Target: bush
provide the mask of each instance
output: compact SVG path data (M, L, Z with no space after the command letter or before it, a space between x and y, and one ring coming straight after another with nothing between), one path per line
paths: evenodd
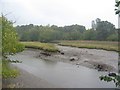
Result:
M105 80L103 81L109 82L113 81L115 83L116 87L120 86L120 75L118 75L115 73L109 73L109 74L104 76L100 76L100 80Z
M118 35L114 34L113 34L107 37L108 42L109 41L118 41Z
M9 65L9 61L7 60L3 60L2 63L2 77L6 79L9 78L14 78L19 75L19 71L16 69L12 69Z
M20 52L24 50L25 46L23 44L19 43L18 43L16 48L16 52Z

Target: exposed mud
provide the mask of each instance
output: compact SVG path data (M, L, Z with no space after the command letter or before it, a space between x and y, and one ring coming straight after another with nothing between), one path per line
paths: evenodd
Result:
M112 82L109 83L100 81L99 76L104 75L108 75L109 72L117 72L118 57L118 53L110 51L101 50L91 49L87 49L81 48L83 49L78 48L62 46L56 46L59 48L60 52L56 53L43 52L43 51L36 49L27 49L22 52L12 56L10 56L8 57L12 60L18 60L23 62L21 63L16 63L11 65L18 67L16 68L20 69L21 75L14 79L6 80L4 80L3 85L14 88L58 88L56 87L63 88L111 88L115 87L114 83ZM106 71L104 72L97 72L99 71Z
M44 52L44 53L43 55L43 51L41 51L37 54L36 55L37 58L40 58L46 60L58 61L74 64L78 65L79 68L79 64L80 65L91 68L96 69L99 71L113 71L117 72L118 70L118 53L113 51L108 51L102 50L92 49L78 48L65 46L61 46L55 45L59 48L60 52L56 53L52 53Z

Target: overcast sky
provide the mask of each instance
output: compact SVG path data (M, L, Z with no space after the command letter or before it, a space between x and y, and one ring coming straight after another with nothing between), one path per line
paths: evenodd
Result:
M95 18L99 18L102 20L106 21L106 20L112 23L117 27L118 27L118 17L115 13L114 8L115 10L115 0L1 0L0 7L2 7L2 11L4 14L8 14L7 17L11 20L16 21L15 25L31 24L29 23L40 25L48 25L46 24L62 26L67 25L77 24L86 26L86 28L91 28L91 21L97 19Z

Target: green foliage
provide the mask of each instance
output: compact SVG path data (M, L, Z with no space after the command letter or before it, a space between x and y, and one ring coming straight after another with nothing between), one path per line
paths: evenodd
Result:
M6 79L7 78L14 78L19 75L19 71L16 69L12 69L9 65L9 61L7 60L3 60L2 63L2 77Z
M7 20L3 15L2 18L2 53L3 55L8 54L10 54L22 51L24 48L24 46L23 45L19 43L18 38L18 36L16 32L14 26L13 28L13 23L12 22Z
M9 63L6 59L5 57L7 56L5 55L14 54L23 50L24 48L24 47L20 42L19 44L18 37L18 36L16 32L14 26L13 28L13 24L10 20L9 22L6 17L2 16L0 20L1 20L2 24L2 30L1 28L2 36L2 53L3 57L2 64L2 77L5 78L10 78L14 77L15 78L19 73L17 70L10 68ZM13 61L16 62L18 61Z
M119 7L120 5L120 1L118 0L115 5L117 7ZM120 10L119 9L115 9L116 13L115 11L115 14L119 14L120 12Z
M114 41L118 40L118 34L112 34L106 38L108 39L106 40L110 41Z
M19 37L20 35L20 40L23 41L35 41L46 42L50 42L56 40L64 40L62 39L67 40L77 40L82 39L82 35L85 30L86 30L84 26L79 25L75 25L60 27L54 25L50 26L34 26L36 25L31 26L31 24L29 25L22 26L18 26L16 27Z
M86 30L83 35L84 35L84 40L95 40L96 38L96 31L95 31L91 29L90 30Z
M25 45L26 48L31 48L40 49L44 51L53 52L57 52L58 50L59 49L55 47L55 45L49 43L45 43L35 42L20 42Z
M118 42L102 41L70 41L64 40L66 41L59 41L59 43L60 45L69 46L81 48L85 48L94 49L101 49L108 50L115 51L119 52L118 46Z
M116 30L114 25L111 23L107 21L101 21L97 23L97 29L96 27L97 35L96 39L99 40L106 40L108 36L112 34L116 34L115 31Z
M99 80L105 80L103 81L109 82L113 81L115 83L116 87L120 86L120 75L116 75L115 73L111 73L114 75L107 75L98 77L101 79Z
M79 25L75 24L77 25L72 25L68 26L60 27L54 25L50 26L49 25L47 26L41 26L43 25L38 26L32 25L34 24L26 25L18 26L16 27L18 35L20 36L20 40L23 41L35 41L46 42L50 42L56 40L104 40L102 41L107 40L113 41L113 38L115 42L116 41L118 40L116 36L116 38L110 35L114 35L113 34L117 36L117 30L116 30L114 25L111 23L107 21L101 21L98 17L94 23L94 28L92 29L86 30L85 26Z
M104 76L100 76L100 80L103 80L109 82L113 81L115 83L116 87L119 87L120 85L120 75L118 75L115 73L111 73L109 74ZM117 39L118 41L118 35L119 31L117 34L117 36L114 34L113 34L106 38L109 40L116 40ZM120 6L120 1L119 0L117 1L115 6L118 7ZM119 14L120 12L120 10L116 9L115 10L116 12L114 13ZM118 65L120 65L120 62L118 62Z

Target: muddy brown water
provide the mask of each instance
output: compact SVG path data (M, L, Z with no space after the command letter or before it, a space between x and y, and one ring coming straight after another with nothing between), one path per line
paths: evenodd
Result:
M107 75L109 73L107 72L99 72L96 70L88 68L83 66L79 66L67 63L56 61L43 60L39 58L36 58L36 55L39 55L39 50L30 49L26 49L26 50L13 56L9 56L9 58L13 60L18 60L23 62L21 63L19 63L11 64L18 67L19 68L24 70L37 77L38 78L42 78L42 79L47 81L47 82L52 84L60 88L115 88L115 86L113 82L109 82L109 83L102 81L100 81L99 76L103 75ZM92 50L93 49L89 49L92 51L89 51L93 53ZM112 51L113 55L114 57L114 53ZM102 53L101 51L100 56ZM30 81L33 82L35 81ZM97 52L96 54L98 54ZM110 53L111 55L111 52Z

